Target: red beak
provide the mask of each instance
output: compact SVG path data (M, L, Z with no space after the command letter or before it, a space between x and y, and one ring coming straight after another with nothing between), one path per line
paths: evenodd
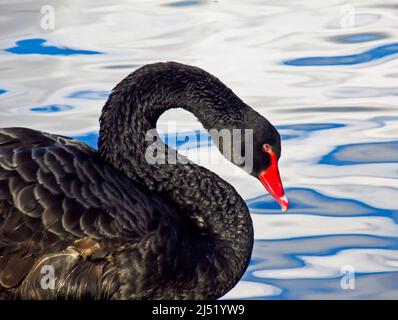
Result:
M270 149L268 152L271 157L271 163L270 167L259 175L259 179L267 190L275 199L280 205L283 212L287 212L289 205L288 200L285 194L279 172L276 155Z

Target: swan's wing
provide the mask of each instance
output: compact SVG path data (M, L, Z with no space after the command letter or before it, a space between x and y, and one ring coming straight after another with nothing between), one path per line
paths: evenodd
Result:
M134 243L159 226L160 213L165 217L170 210L157 198L134 186L131 181L102 161L95 150L84 144L62 136L52 135L24 128L0 129L0 286L10 288L18 285L28 274L34 265L40 260L52 253L58 254L71 247L80 250L79 246L83 243L83 252L90 252L82 239L89 239L88 247L101 247L104 252L114 250L118 239Z

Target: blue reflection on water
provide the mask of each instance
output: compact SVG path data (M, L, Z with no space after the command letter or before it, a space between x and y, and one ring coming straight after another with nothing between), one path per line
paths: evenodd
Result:
M304 256L336 256L339 252L353 248L360 249L373 249L394 250L398 250L398 243L397 238L366 235L348 234L344 235L336 235L283 239L285 240L257 240L255 244L253 256L256 260L255 264L249 266L249 270L245 274L244 279L258 283L270 284L282 289L281 294L271 297L259 297L259 299L296 299L309 296L313 294L320 298L322 293L326 294L325 297L332 296L342 298L359 297L355 294L359 294L363 299L365 295L371 298L383 292L383 288L394 291L398 277L398 273L389 271L383 272L355 272L356 287L361 289L343 291L340 285L341 273L337 273L333 276L314 278L299 277L285 279L281 279L270 277L260 277L253 274L256 270L289 269L301 268L304 271L307 266L301 257ZM267 257L262 256L267 251Z
M165 4L164 4L165 6L174 7L187 7L199 5L204 4L204 1L202 0L187 0L185 1L178 1Z
M7 90L1 89L0 90L0 95L3 94L7 93Z
M67 98L80 99L98 100L102 100L107 99L110 93L109 91L89 90L82 90L73 93L67 96Z
M3 50L14 54L25 55L29 54L52 55L68 56L71 55L91 55L102 54L101 52L97 51L84 50L67 48L68 47L60 47L49 45L45 45L47 40L39 38L32 39L28 39L20 40L16 42L16 46L9 48Z
M183 146L193 148L198 148L208 146L212 144L211 136L206 132L198 130L191 132L184 132L173 134L164 134L160 135L163 141L170 146L174 148L178 149Z
M52 113L66 111L74 109L74 107L70 105L56 104L52 104L54 105L50 105L33 107L30 108L30 111L36 112L47 113Z
M383 273L355 273L355 285L363 290L343 290L340 286L340 281L342 274L333 278L313 279L303 279L299 278L289 279L271 279L273 278L262 279L254 276L244 277L245 280L273 285L283 289L281 294L276 296L268 296L256 297L256 299L276 300L309 299L330 299L345 299L349 300L356 299L360 300L367 299L375 299L384 292L394 292L398 278L397 272L387 272ZM397 294L392 294L385 299L397 299ZM383 299L382 297L377 299Z
M82 135L72 137L74 138L81 141L85 143L93 148L97 149L98 147L98 139L99 135L98 132L89 132L89 133Z
M161 139L168 145L173 148L178 149L189 142L191 148L196 148L206 146L210 146L212 142L211 141L211 137L205 132L199 130L192 132L186 132L178 134L160 134ZM89 145L94 148L97 148L97 144L99 135L98 132L91 132L84 135L74 136L74 138L79 140Z
M351 34L347 34L331 37L329 38L333 41L341 43L349 43L347 44L356 43L368 42L383 39L388 37L388 35L384 33L378 33L374 32L376 33L363 33Z
M289 60L284 61L283 64L291 66L324 66L347 65L353 65L365 63L375 60L381 59L385 57L394 55L398 53L398 43L392 43L390 44L382 45L372 49L357 54L337 56L332 56L326 57L322 56L314 57L308 57Z
M344 124L334 123L303 123L303 124L283 125L278 125L277 128L279 130L284 130L289 129L299 131L308 131L306 132L325 130L344 127L345 126Z
M360 164L383 163L398 163L398 141L388 141L384 142L362 143L344 145L338 146L331 152L322 157L319 163L339 166Z
M397 211L373 207L363 202L348 198L338 198L325 195L313 189L307 188L284 188L289 197L289 214L299 213L300 214L335 217L364 216L383 216L388 217L398 222L398 218ZM246 202L251 212L257 214L280 214L280 207L270 195L266 194L253 198L245 201Z

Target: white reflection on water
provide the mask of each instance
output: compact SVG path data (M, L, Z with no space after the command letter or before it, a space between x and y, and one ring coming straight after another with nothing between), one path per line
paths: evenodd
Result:
M398 226L394 221L389 218L383 217L366 216L354 217L325 217L310 215L301 215L289 214L283 219L275 215L261 215L253 214L252 217L255 224L256 239L279 239L333 235L357 234L378 236L395 237L398 233Z
M279 288L268 284L257 283L243 280L238 283L236 287L224 296L223 295L222 299L246 299L255 298L259 296L264 297L268 297L277 296L283 291Z
M347 265L352 266L356 273L366 273L395 272L398 266L398 252L394 250L366 249L351 249L341 251L335 254L326 256L298 256L304 263L304 267L294 268L290 268L274 270L267 270L257 271L253 273L255 276L267 278L287 279L296 278L324 278L341 277L341 271L342 267Z
M398 116L396 79L398 38L396 30L397 6L387 0L347 1L237 1L133 1L123 0L111 5L105 0L68 3L58 0L47 1L55 7L56 29L44 32L40 27L40 2L2 0L0 22L0 126L26 126L77 137L94 145L99 113L108 93L119 80L141 65L157 61L174 60L199 66L214 74L229 86L246 102L278 126L283 138L283 155L280 162L282 177L292 204L290 212L283 215L258 182L222 159L218 164L206 165L231 183L247 201L255 222L256 239L252 262L242 281L227 297L234 298L308 299L313 298L398 298L398 268L397 264L398 240L397 218L398 204ZM177 121L177 130L190 133L203 127L192 116L181 110L173 110L163 115L157 126L166 130L168 120ZM351 264L357 268L356 291L342 291L337 273L341 266ZM192 148L187 144L180 147L192 158L217 151L204 145ZM348 4L355 10L355 24L347 29L341 28L345 13L342 7Z

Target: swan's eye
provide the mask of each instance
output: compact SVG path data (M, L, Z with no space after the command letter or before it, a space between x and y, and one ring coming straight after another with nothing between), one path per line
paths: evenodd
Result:
M270 151L271 147L269 144L264 144L263 146L263 150L268 153Z

